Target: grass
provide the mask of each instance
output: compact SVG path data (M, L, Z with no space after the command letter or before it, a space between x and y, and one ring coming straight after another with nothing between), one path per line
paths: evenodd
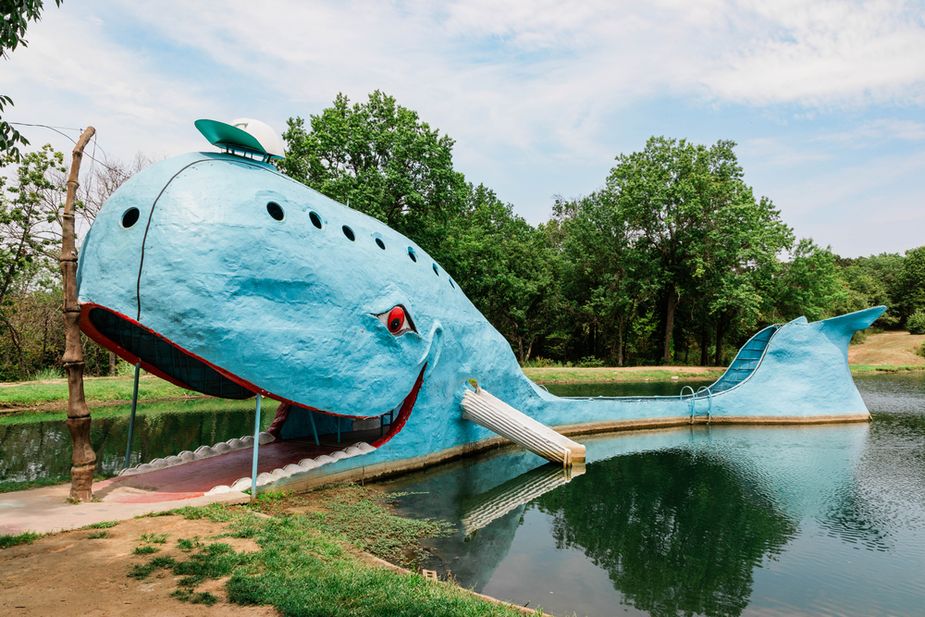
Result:
M60 484L65 480L55 477L49 478L42 478L26 481L12 481L8 480L0 481L0 493L10 492Z
M135 555L148 555L156 553L161 550L155 546L147 545L136 546L132 553Z
M925 370L925 365L871 365L857 364L849 366L853 375L860 375L882 373L896 373L921 371Z
M161 533L145 533L140 536L139 541L143 543L150 544L165 544L167 540L167 534Z
M139 401L137 412L139 417L155 417L162 414L223 412L253 409L253 401L230 400L207 397L162 401ZM4 411L0 408L0 426L7 425L59 421L66 419L66 413L64 409L31 408L27 409L20 408L15 411ZM123 418L130 414L130 404L120 404L118 405L96 406L91 405L93 419ZM268 414L271 421L273 414Z
M213 594L209 592L194 592L187 588L179 588L171 593L172 596L182 601L194 604L203 604L209 606L213 605L218 602L218 598Z
M120 521L102 521L85 526L83 529L109 529L114 527L118 525Z
M23 544L30 544L40 537L41 537L41 534L30 532L25 532L25 533L14 535L8 535L4 534L0 535L0 549L4 549Z
M590 384L653 381L698 381L718 378L725 371L724 367L679 366L675 367L585 367L543 366L523 368L525 374L536 382L544 384ZM67 395L66 381L59 379L50 381L24 382L12 384L0 384L0 425L64 420ZM252 407L252 402L217 399L179 388L150 375L143 375L139 391L139 415L146 416L168 413L228 411ZM85 391L95 419L123 417L129 414L132 385L132 378L128 377L89 378L85 379ZM851 363L852 374L888 373L925 370L925 364L899 363L874 364ZM0 481L0 492L46 485L40 482L29 486L18 485L13 488L4 488L4 483ZM881 343L877 335L871 335L864 346L872 349ZM912 351L909 355L915 362L918 356Z
M344 538L354 546L388 561L416 569L424 555L419 545L422 538L438 536L449 533L453 527L446 522L429 519L411 519L395 515L388 506L399 494L388 495L355 484L348 484L303 495L287 496L275 503L272 493L262 493L257 506L265 513L279 512L281 508L307 509L320 502L326 507L321 511L308 511L303 514L316 530Z
M62 379L64 377L61 371L56 368L49 367L41 370L35 373L31 376L31 381L46 381L58 379Z
M133 567L128 576L143 580L158 570L166 570L178 578L173 596L185 602L211 604L218 598L197 588L204 582L222 579L230 602L243 605L270 605L288 617L389 615L399 617L437 614L449 616L512 616L522 614L515 609L483 600L453 585L427 580L417 574L400 573L374 564L360 552L365 550L412 566L419 554L421 538L446 531L446 523L411 520L394 515L389 508L390 497L372 489L347 484L300 496L266 492L248 506L226 506L218 504L174 511L186 517L225 523L228 537L251 538L259 548L251 552L237 551L224 542L203 543L199 538L181 539L176 543L181 552L175 557L159 556Z
M0 408L17 408L51 404L67 401L67 380L56 376L56 378L8 384L0 384ZM132 376L118 376L116 377L87 377L84 381L86 399L91 402L131 401L133 382ZM139 398L149 400L191 397L201 397L201 394L180 388L154 376L143 374L139 386ZM41 374L45 377L52 376Z
M104 539L109 537L109 532L104 529L102 530L95 531L87 535L87 539Z
M717 367L705 367L686 366L682 367L624 367L620 368L608 367L595 367L591 368L573 367L525 367L524 372L530 379L543 384L586 384L655 381L674 381L699 380L717 378L724 372L725 368Z
M69 483L70 479L68 475L63 476L55 476L23 481L0 481L0 493L12 492L17 491ZM107 477L97 473L94 477L94 481L100 481ZM3 425L2 420L4 420L0 415L0 426Z

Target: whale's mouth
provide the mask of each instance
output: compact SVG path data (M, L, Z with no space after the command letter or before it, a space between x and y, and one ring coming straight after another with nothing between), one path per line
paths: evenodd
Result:
M371 416L341 413L300 404L282 404L268 432L275 437L284 435L287 424L309 414L318 414L335 418L339 432L342 419L352 420L354 428L365 425L366 428L355 432L356 437L366 437L373 447L380 447L402 430L411 414L421 388L427 367L426 363L421 369L412 388L399 404L387 412ZM314 427L315 419L310 417L311 427ZM303 428L301 436L307 436L307 431ZM378 430L378 436L374 435ZM371 433L373 438L369 439Z
M221 398L236 399L250 398L257 393L268 394L256 386L192 353L134 319L105 307L91 303L81 304L80 328L88 337L131 364L139 363L146 371L182 388Z
M301 402L288 399L248 381L200 357L148 327L129 317L106 307L92 303L81 304L80 326L87 336L131 364L139 363L143 369L182 388L221 398L234 399L246 399L258 394L277 400L289 406L293 411L358 420L382 420L387 416L389 420L389 431L382 433L375 443L381 445L397 433L407 420L422 384L426 366L422 368L411 390L401 402L387 411L368 415L321 409Z
M358 415L317 408L278 396L192 353L137 321L103 306L88 303L81 305L80 326L86 335L131 364L139 363L146 371L183 388L222 398L247 399L258 393L280 401L289 409L288 415L310 420L313 428L318 418L327 418L328 428L335 421L337 440L333 439L334 431L315 432L314 437L304 431L278 439L280 431L261 433L259 487L340 459L374 452L403 429L413 409L424 380L427 364L422 367L411 389L399 404L382 415ZM155 491L145 500L154 500L157 493L175 498L190 498L220 489L240 490L250 470L250 459L244 450L253 443L252 437L241 437L145 463L124 471L112 486L131 486ZM170 467L191 464L203 469L171 472ZM352 419L342 434L342 419Z

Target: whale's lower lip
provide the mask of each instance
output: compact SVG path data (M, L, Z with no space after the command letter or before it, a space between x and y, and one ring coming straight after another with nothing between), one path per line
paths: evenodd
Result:
M80 327L88 337L130 363L139 363L146 371L183 388L222 398L243 399L260 394L311 412L354 419L379 418L391 412L368 415L347 414L319 408L280 396L240 377L233 373L200 357L148 327L129 317L102 305L84 302L81 306ZM412 388L399 405L389 409L399 411L393 418L388 431L371 445L378 447L390 439L402 429L411 413L423 382L427 364L422 367Z

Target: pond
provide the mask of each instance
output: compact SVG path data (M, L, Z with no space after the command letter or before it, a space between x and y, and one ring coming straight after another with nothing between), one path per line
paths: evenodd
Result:
M131 461L133 465L237 437L253 434L254 401L237 401L214 399L190 399L141 405L136 420ZM65 413L36 413L0 417L0 481L18 482L49 479L69 482L71 439L65 423ZM97 473L101 476L113 476L124 467L128 425L129 405L94 408L91 429L91 442L97 455ZM276 406L265 407L262 414L262 424L265 429L273 419Z
M253 434L254 400L240 401L200 398L140 405L135 428L131 461L133 465L234 438ZM69 482L71 441L63 413L34 413L0 416L0 481L20 482L47 479ZM117 405L92 409L91 442L97 455L97 474L106 477L114 475L123 468L128 427L129 405ZM677 394L681 387L678 383L644 382L595 386L595 393L611 395L640 395ZM276 403L267 401L262 414L262 427L267 428L272 421ZM583 386L560 386L563 395L584 395Z
M856 381L875 417L872 424L787 427L703 426L582 438L588 449L588 466L571 477L529 453L512 449L414 474L388 484L388 488L409 493L398 504L407 515L441 518L456 523L454 534L432 541L428 566L476 591L557 614L600 615L718 615L825 614L925 614L925 375L863 377ZM613 387L570 387L568 394L614 394Z
M477 591L560 614L628 615L923 614L925 556L925 374L862 377L856 380L875 418L872 424L788 427L698 427L586 437L589 464L571 477L528 452L510 449L413 474L388 484L387 489L411 493L399 499L399 507L410 516L438 517L455 523L455 533L433 541L428 566ZM253 432L253 401L195 400L143 405L136 429L133 464ZM69 436L60 413L0 417L0 480L68 479ZM112 475L122 467L127 427L125 407L95 408L91 441L99 454L99 474ZM680 383L640 383L549 387L554 393L579 396L677 394ZM272 419L272 408L264 411L264 428Z

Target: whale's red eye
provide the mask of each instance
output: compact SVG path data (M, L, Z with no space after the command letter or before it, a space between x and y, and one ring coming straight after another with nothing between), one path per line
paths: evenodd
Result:
M406 319L404 309L400 306L396 306L389 312L387 320L387 326L390 332L394 334L400 332L405 323Z
M393 335L399 335L410 330L414 330L413 324L404 307L400 305L397 305L386 312L376 315Z

